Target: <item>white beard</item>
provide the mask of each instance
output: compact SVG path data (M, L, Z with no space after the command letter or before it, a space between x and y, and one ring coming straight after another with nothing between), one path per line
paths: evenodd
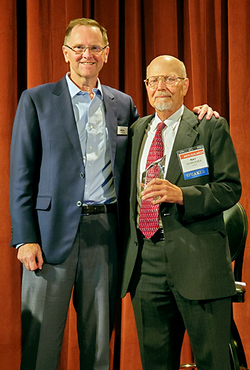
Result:
M154 106L154 108L158 110L158 111L162 111L171 109L171 108L173 104L172 100L170 99L167 101L164 100L166 99L161 99L161 100L156 102Z

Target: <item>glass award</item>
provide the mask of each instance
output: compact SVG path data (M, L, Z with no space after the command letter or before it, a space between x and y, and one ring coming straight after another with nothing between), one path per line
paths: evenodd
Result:
M141 183L142 183L141 187L141 191L143 191L145 187L151 180L155 178L164 179L165 169L165 161L166 157L164 154L164 156L156 161L150 164L142 174L142 176Z

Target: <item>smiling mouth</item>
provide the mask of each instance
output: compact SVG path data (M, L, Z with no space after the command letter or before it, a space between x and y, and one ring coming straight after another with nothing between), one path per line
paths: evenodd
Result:
M86 65L93 65L96 63L94 62L80 62L81 64Z

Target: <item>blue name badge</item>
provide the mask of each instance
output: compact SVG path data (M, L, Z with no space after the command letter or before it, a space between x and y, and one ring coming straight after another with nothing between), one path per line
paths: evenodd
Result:
M180 162L183 174L185 180L192 179L198 177L204 176L209 174L207 158L206 157L205 150L203 145L199 145L199 146L181 150L177 152L178 157Z

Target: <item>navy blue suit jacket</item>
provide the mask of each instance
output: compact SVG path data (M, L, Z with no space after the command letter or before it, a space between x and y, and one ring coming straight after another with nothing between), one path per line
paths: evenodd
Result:
M12 224L12 238L11 245L16 245L20 243L39 243L42 249L45 261L49 263L60 263L67 257L74 240L80 219L81 209L76 203L84 198L85 176L85 171L79 139L70 96L65 77L60 82L41 85L23 92L18 107L14 123L11 150L10 205ZM129 126L139 117L131 97L107 86L102 85L106 119L109 137L113 177L116 196L119 201L119 190L126 157L128 135L117 135L117 126Z

